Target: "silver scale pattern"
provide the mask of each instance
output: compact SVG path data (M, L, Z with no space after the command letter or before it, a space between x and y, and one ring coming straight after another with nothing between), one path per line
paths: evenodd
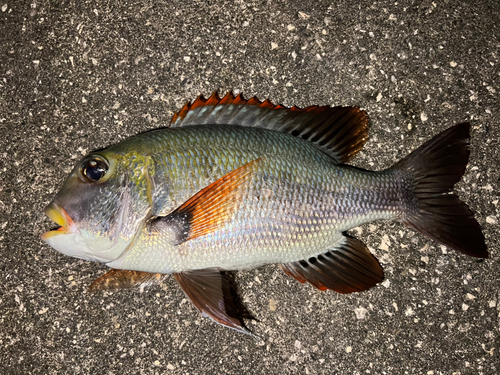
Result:
M398 197L401 186L394 172L371 172L335 164L332 159L311 145L290 135L264 129L217 125L201 128L197 126L162 130L144 134L134 141L146 143L155 166L153 199L154 203L154 215L166 215L204 187L233 170L255 159L264 158L252 176L243 200L234 218L222 228L204 236L193 239L176 246L171 245L172 233L165 232L159 235L151 235L145 232L118 266L142 271L167 273L212 267L224 269L244 269L271 263L284 263L306 259L332 248L341 238L344 231L373 220L396 218L403 209Z

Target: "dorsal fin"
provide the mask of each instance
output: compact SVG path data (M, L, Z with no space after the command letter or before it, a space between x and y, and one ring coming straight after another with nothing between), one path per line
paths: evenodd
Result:
M275 105L268 100L259 101L255 96L246 101L241 94L234 96L230 91L221 99L215 91L207 100L201 94L193 103L187 102L181 110L174 114L168 127L181 127L191 125L208 125L213 124L236 125L269 129L291 134L298 137L311 142L340 163L344 163L350 160L364 145L368 137L369 121L368 115L358 107L348 107L312 106L304 108L293 107L289 108L279 105Z

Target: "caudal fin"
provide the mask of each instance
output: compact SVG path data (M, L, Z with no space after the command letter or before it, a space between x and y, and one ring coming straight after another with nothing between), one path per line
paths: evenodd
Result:
M488 258L488 253L481 229L472 212L451 190L455 183L459 181L465 171L469 156L469 137L470 123L461 123L442 132L400 161L393 168L404 172L409 178L413 179L411 205L406 215L401 218L402 222L438 242L467 255L480 258Z

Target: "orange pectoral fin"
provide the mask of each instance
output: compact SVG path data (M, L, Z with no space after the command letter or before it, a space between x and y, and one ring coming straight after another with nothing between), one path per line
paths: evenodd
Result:
M153 220L149 224L149 230L160 232L166 228L173 229L176 235L177 244L211 233L220 228L232 219L240 204L251 174L254 168L264 158L259 158L244 165L232 171L198 192L175 210L165 217L159 217Z

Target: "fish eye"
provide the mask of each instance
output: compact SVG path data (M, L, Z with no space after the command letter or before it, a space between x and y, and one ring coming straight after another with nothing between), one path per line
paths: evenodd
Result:
M103 178L106 174L109 168L108 162L103 158L99 156L92 156L82 162L81 169L81 175L86 182L97 182Z

